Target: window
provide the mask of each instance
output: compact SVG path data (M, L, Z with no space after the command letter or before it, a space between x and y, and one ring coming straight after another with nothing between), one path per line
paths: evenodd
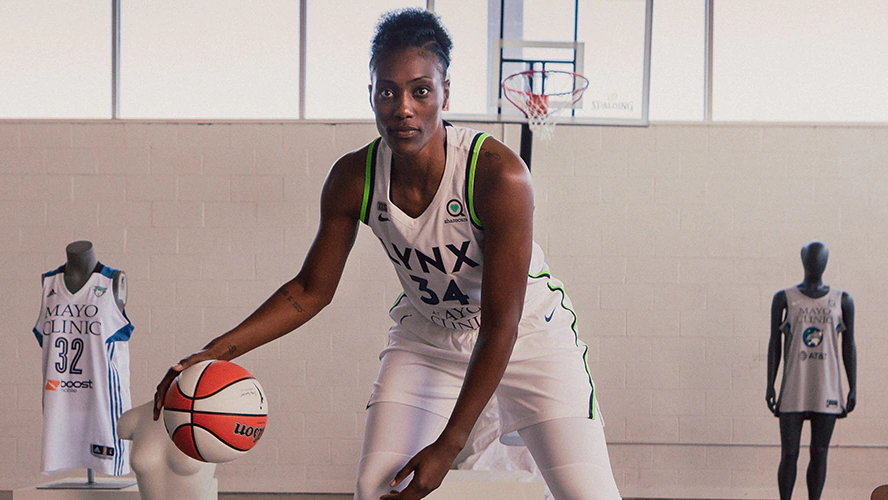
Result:
M488 42L489 13L486 6L480 3L480 7L457 0L435 0L435 10L450 33L454 45L451 57L450 75L451 80L449 112L456 114L484 114L488 113L487 98L488 58L489 54Z
M705 80L704 69L705 25L706 21L705 16L704 2L700 0L655 0L653 16L652 34L650 120L692 121L704 119Z
M306 104L305 108L306 118L315 119L367 119L373 116L369 99L369 48L374 28L381 14L389 10L405 7L425 7L425 1L383 0L365 0L358 3L351 0L308 1L307 19Z
M713 120L751 121L888 121L888 35L888 3L872 1L838 2L791 0L776 2L763 0L747 0L743 2L716 2L714 13Z
M60 2L56 0L5 0L0 3L0 118L110 118L112 113L111 94L111 4L105 0L80 0L76 2Z
M264 0L260 2L246 2L239 0L153 0L149 2L123 1L121 9L121 61L120 116L124 118L197 118L274 119L299 117L299 2L284 0Z

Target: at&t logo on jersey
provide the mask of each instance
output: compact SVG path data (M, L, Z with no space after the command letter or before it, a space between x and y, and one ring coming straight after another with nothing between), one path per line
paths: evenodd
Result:
M803 350L799 354L800 361L813 360L826 360L824 352L807 352Z
M80 381L68 381L47 379L44 389L47 391L52 391L67 392L71 393L76 392L80 389L93 389L93 384L92 380Z

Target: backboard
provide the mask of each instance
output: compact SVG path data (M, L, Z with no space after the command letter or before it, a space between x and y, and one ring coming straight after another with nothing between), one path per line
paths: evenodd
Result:
M503 98L501 84L504 78L521 71L546 69L580 73L588 79L590 84L583 97L559 122L581 125L629 125L644 126L648 124L652 0L490 0L489 5L488 73L487 78L487 116L465 117L471 120L494 121L510 123L526 122L523 114Z

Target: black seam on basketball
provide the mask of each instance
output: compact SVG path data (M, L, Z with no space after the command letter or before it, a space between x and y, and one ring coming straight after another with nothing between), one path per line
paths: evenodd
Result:
M191 413L194 415L220 415L238 417L267 417L267 413L256 413L252 414L248 413L235 413L224 411L218 411L196 410L192 410L187 413Z
M191 396L189 396L183 392L180 385L177 380L175 385L177 392L183 397L188 400L192 401L195 399Z
M238 379L230 382L211 393L203 396L197 397L193 397L194 401L209 398L217 394L227 388L239 382L246 380L254 380L254 377L245 377ZM195 387L196 390L199 386L199 380L198 383Z
M201 425L196 424L192 423L191 425L193 434L193 428L200 428L210 434L217 439L219 443L223 444L234 450L238 451L243 452L249 451L251 448L242 449L232 445L224 440L222 437L211 430ZM195 438L195 447L197 447L197 442Z
M186 409L170 408L165 406L163 410L169 412L188 413L192 413L195 411L192 409Z
M200 383L207 371L216 361L214 360L207 364L201 372L196 382L195 381L194 390L195 394L196 394L199 387L200 387ZM196 399L193 395L191 399Z
M189 422L190 423L184 423L174 428L174 429L170 435L171 440L180 429L187 426L188 427L187 431L190 432L195 452L200 456L200 460L207 462L203 457L198 448L196 437L193 430L195 426L194 424Z
M207 462L207 461L201 452L197 440L197 438L194 432L195 425L192 423L189 424L191 433L192 443L195 451L200 458L201 461Z

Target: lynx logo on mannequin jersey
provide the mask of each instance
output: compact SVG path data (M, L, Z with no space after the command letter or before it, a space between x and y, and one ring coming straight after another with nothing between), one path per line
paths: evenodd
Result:
M821 344L823 335L822 330L816 327L808 327L803 333L803 337L802 339L806 346L813 348L818 346Z

